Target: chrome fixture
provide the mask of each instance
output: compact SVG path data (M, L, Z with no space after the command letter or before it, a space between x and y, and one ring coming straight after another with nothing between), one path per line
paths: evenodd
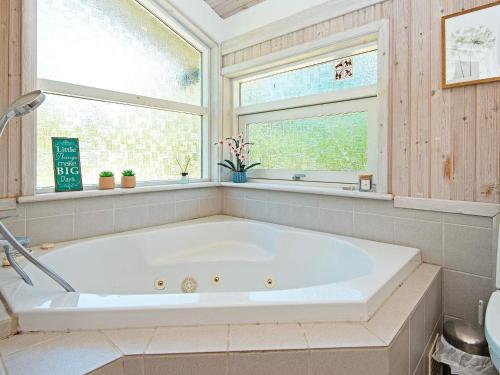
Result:
M33 111L37 108L43 103L45 99L45 95L39 90L29 93L19 98L10 105L7 110L0 118L0 138L8 122L13 118L23 116Z
M296 181L300 181L302 179L300 178L304 178L307 176L304 174L295 174L292 176L292 180Z
M13 268L27 284L34 286L29 277L16 262L11 252L12 248L16 250L30 262L60 285L64 289L69 292L76 291L63 279L48 267L43 264L26 249L22 242L27 243L27 238L16 239L5 226L1 221L4 217L0 217L0 234L4 237L0 245L3 245L7 259ZM10 120L16 117L20 117L28 114L32 112L42 104L45 99L45 95L39 90L28 93L12 103L4 114L0 118L0 137Z

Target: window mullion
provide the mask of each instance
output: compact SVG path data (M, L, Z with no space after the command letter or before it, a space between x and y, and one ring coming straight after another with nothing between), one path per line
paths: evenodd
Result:
M59 81L43 79L38 79L38 85L41 90L50 93L94 100L144 107L172 111L199 115L203 116L208 115L208 108L201 106L155 98L114 91L92 87L73 84Z

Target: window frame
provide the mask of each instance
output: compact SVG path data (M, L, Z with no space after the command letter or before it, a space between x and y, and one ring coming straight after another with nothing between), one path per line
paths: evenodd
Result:
M238 130L242 133L251 141L248 137L248 125L253 122L276 121L284 119L295 119L316 117L361 111L368 112L368 140L367 159L368 170L377 170L378 145L377 126L377 110L376 95L363 96L363 92L374 91L376 87L370 86L368 90L351 90L351 97L359 93L359 97L346 100L312 104L287 108L277 108L271 111L260 112L238 116L239 125ZM276 180L290 180L292 175L301 173L307 175L300 180L307 182L321 182L325 183L354 184L358 182L359 175L362 171L305 170L281 169L253 169L249 171L249 178ZM377 177L376 173L374 176L374 183L377 183ZM257 162L257 160L250 162Z
M389 36L389 24L387 20L381 20L363 26L308 42L252 60L228 66L222 69L225 83L230 89L230 93L224 93L224 102L231 105L231 123L225 122L223 131L225 136L237 133L241 130L239 126L239 117L250 114L288 108L292 108L372 97L376 99L377 112L376 125L374 130L377 134L377 166L374 172L377 177L376 191L385 194L388 190L388 78L389 65L388 58ZM377 85L329 92L302 97L244 106L240 106L239 90L241 82L251 80L274 73L298 68L313 63L318 63L350 55L355 51L361 51L373 44L377 45L378 71L378 80ZM327 184L335 188L346 185L352 186L352 182L334 182L335 178L329 178L324 176L319 183L323 185ZM307 182L307 177L304 183L315 185L313 181ZM293 173L288 176L286 180L290 181ZM256 177L252 182L261 182ZM275 178L281 177L278 173ZM249 176L252 181L252 173Z
M23 52L29 52L23 66L23 92L39 89L46 93L127 105L185 113L193 114L201 116L201 179L192 180L199 183L213 180L212 172L215 161L210 145L216 132L212 131L211 124L216 124L218 119L212 108L216 102L217 90L217 85L214 81L214 71L217 71L219 47L216 42L205 34L168 3L164 4L156 0L134 0L142 7L175 33L200 52L201 56L201 105L196 105L145 96L51 80L38 78L37 71L37 56L36 52L37 38L37 28L36 24L37 14L36 2L30 2L23 11ZM53 187L37 187L37 123L36 112L22 119L23 148L22 169L23 173L22 186L22 195L26 196L54 192ZM150 180L138 182L137 186L146 186L176 184L177 180ZM84 185L84 190L94 190L98 187L93 184Z

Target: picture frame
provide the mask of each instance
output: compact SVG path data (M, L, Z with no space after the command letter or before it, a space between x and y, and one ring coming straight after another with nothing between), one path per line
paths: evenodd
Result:
M441 23L442 39L441 43L442 63L442 88L449 88L500 81L500 21L500 0L491 3L441 17Z

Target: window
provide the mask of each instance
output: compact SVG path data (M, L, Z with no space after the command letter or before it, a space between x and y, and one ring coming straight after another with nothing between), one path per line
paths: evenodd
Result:
M344 183L356 183L361 172L372 172L377 181L379 136L377 127L378 111L377 93L378 75L378 47L373 44L354 47L318 58L235 81L235 90L238 94L237 103L238 127L254 145L249 156L251 162L263 163L250 173L250 177L256 178L290 180L294 174L306 174L303 180L310 181Z
M139 2L128 0L101 1L97 0L39 0L37 4L37 73L40 88L47 93L46 103L40 107L37 116L37 188L53 187L51 137L78 137L80 141L83 183L90 186L96 183L99 171L106 169L117 173L130 168L136 170L138 181L149 184L161 181L178 179L179 171L176 161L190 155L192 162L188 170L191 178L200 179L207 177L206 137L208 122L206 69L209 50L198 41L181 35L180 30L174 30L154 15Z

